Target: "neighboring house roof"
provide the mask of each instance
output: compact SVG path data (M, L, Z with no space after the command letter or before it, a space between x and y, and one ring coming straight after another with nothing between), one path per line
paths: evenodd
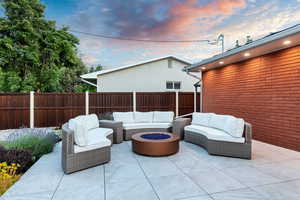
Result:
M184 59L175 56L169 55L171 56L166 56L153 59L133 64L123 66L115 68L104 70L99 71L82 75L80 77L84 79L96 79L97 77L97 76L110 73L134 67L149 63L154 62L161 60L168 59L173 59L188 65L192 65L190 64L192 63Z
M196 63L186 67L184 70L191 71L203 71L224 66L235 63L255 57L256 57L284 49L299 45L300 43L300 24L296 25L288 28L278 32L272 33L260 39L254 41L250 43L244 45L240 47L229 50L223 53L201 61L201 62ZM248 56L245 56L245 53L248 53ZM289 40L291 42L285 42Z

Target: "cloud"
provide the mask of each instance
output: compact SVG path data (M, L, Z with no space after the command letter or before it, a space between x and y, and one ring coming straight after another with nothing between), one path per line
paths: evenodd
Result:
M78 27L85 30L92 30L99 32L117 36L140 38L185 38L190 31L188 30L195 30L195 26L205 29L222 21L225 16L229 16L239 9L246 7L246 0L217 0L209 1L204 4L197 0L166 0L162 1L156 0L152 0L130 1L130 2L122 0L104 0L100 2L95 0L87 0L86 6L82 6L85 11L81 11L75 18L73 24ZM102 24L101 29L99 28L98 24Z
M240 17L241 20L232 22L230 25L221 27L214 29L214 32L221 33L225 34L225 39L227 44L227 48L233 48L235 40L240 40L240 44L241 43L245 42L247 34L248 35L252 36L253 39L257 39L267 35L273 32L275 32L296 24L300 23L300 6L296 7L288 6L290 7L283 8L277 4L269 4L261 7L260 12L250 15L245 12L244 17Z
M237 39L243 43L247 35L251 35L255 39L287 27L300 22L300 6L295 0L283 5L279 0L273 1L235 0L140 0L125 1L123 0L86 0L80 2L79 11L69 19L72 28L88 32L117 36L148 39L165 39L169 40L186 39L214 39L221 33L225 34L225 40L226 48L232 47ZM104 39L89 37L78 35L81 41L80 50L86 56L85 61L91 63L99 63L115 67L121 65L135 62L171 54L188 59L196 61L218 54L221 50L221 46L212 46L205 43L182 43L176 44L154 43L144 43Z
M81 58L84 63L92 65L92 64L96 64L99 60L100 59L90 56L84 56Z
M225 17L233 14L236 9L245 7L247 3L243 0L222 0L212 1L204 5L198 5L198 0L187 0L183 2L178 2L172 5L168 10L168 18L163 22L158 24L154 29L150 30L150 33L155 34L166 36L166 35L175 34L178 38L178 35L182 35L189 30L194 32L195 27L200 28L207 30L207 26L211 28L214 24L217 24L224 20Z

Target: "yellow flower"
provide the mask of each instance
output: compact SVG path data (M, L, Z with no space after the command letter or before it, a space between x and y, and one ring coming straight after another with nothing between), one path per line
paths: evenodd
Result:
M9 165L5 162L1 163L0 164L0 196L12 185L19 179L21 175L16 174L17 170L20 166L19 164L13 163L12 163Z

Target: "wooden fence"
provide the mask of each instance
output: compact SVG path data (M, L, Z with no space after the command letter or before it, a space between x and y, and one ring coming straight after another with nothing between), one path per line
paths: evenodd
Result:
M190 92L178 92L178 101L176 101L176 92L157 92L155 93L88 93L88 99L86 93L34 93L34 107L30 108L30 96L28 93L24 94L0 94L0 130L23 127L30 127L30 109L32 109L32 113L34 117L34 127L41 127L60 126L71 118L80 115L86 114L86 112L97 114L118 111L131 111L135 110L140 111L147 111L160 110L164 111L169 110L176 112L177 108L179 115L187 114L194 111L194 93ZM197 110L200 111L200 96L198 92L197 97Z

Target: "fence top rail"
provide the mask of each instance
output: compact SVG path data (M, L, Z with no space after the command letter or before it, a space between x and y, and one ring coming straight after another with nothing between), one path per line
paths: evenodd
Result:
M128 94L132 95L134 93L132 92L90 92L88 93L94 95L109 94Z
M31 93L0 93L0 96L10 96L21 95L19 96L25 95L23 96L28 95Z

